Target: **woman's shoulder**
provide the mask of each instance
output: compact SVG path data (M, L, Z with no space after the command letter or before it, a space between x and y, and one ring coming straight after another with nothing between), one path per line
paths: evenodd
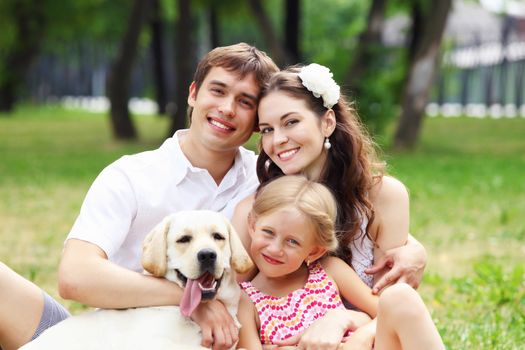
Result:
M370 192L370 199L375 207L380 206L384 204L390 205L390 203L394 203L403 200L408 200L408 191L405 185L399 180L391 176L383 175L373 186Z
M249 195L240 201L236 206L236 210L243 210L241 211L251 210L255 197L255 193Z

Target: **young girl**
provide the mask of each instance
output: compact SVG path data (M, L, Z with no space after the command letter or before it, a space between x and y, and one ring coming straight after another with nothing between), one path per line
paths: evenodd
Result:
M325 344L345 349L344 335L370 321L370 317L375 317L378 310L378 299L390 303L391 293L397 301L406 303L403 307L411 311L406 315L398 314L393 317L385 315L385 320L378 319L375 349L443 349L440 337L417 294L411 287L400 284L395 293L386 292L379 298L372 294L371 290L345 262L338 258L325 255L336 250L338 242L334 229L337 207L334 197L325 186L300 176L284 176L270 182L260 189L256 196L249 218L249 231L251 238L250 253L259 270L253 281L240 283L244 292L241 298L239 316L241 324L239 347L253 350L262 348L261 343L278 345L295 344L296 340L289 341L299 336L318 319L329 313L344 309L340 295L364 312L356 316L342 328L333 331L340 333L338 339L325 339ZM394 307L389 305L387 309L391 311ZM410 338L408 344L403 337ZM298 347L303 348L300 341Z

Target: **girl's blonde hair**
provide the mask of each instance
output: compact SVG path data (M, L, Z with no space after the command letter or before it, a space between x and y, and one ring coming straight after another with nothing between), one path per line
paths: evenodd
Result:
M301 176L291 175L279 177L267 183L258 190L256 195L251 214L255 220L259 217L287 207L295 208L304 214L310 221L317 235L316 239L318 244L331 252L337 251L338 242L334 227L337 214L337 206L334 197L329 189L325 186L319 183L309 180Z

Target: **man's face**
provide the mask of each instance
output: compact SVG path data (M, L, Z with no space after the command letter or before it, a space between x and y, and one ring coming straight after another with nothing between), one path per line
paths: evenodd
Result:
M248 140L254 129L260 88L255 79L254 74L249 74L242 79L235 73L220 67L212 67L198 90L194 82L191 86L187 104L193 108L191 124L190 128L193 140L211 151L235 151Z

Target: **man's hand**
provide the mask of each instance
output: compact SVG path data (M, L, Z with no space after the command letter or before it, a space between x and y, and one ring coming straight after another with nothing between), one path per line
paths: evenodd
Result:
M238 330L233 319L223 304L216 300L210 300L212 301L202 303L196 308L191 316L192 320L198 324L201 328L202 334L201 346L208 348L212 347L213 350L217 350L230 349L238 340Z
M373 266L364 271L368 274L377 274L382 275L376 282L372 291L374 294L378 294L385 288L390 285L400 282L407 283L416 289L421 282L426 264L427 259L426 250L418 241L410 236L407 244L403 246L391 249L386 251L384 256L379 259Z

